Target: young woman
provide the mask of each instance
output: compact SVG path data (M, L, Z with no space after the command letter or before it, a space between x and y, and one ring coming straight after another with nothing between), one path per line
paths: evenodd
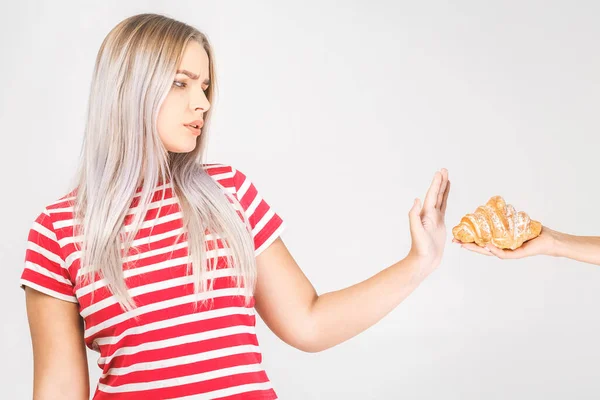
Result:
M453 242L459 244L463 247L471 251L489 256L495 256L501 259L516 259L538 255L545 255L557 257L563 257L590 264L600 265L600 237L588 236L576 236L553 230L543 225L541 234L534 239L526 242L520 247L514 250L503 250L489 244L485 247L481 247L473 243L462 243L453 238Z
M89 388L85 346L98 352L102 374L94 394L94 399L164 399L168 398L271 399L278 398L261 363L261 353L255 333L255 310L280 339L304 352L318 352L344 342L376 323L405 299L441 262L446 241L445 212L450 186L447 169L436 172L422 204L418 198L409 213L412 245L404 258L365 281L338 291L318 295L279 237L284 227L283 219L268 205L245 174L231 165L203 163L215 83L215 70L211 48L204 34L183 23L157 14L141 14L123 20L107 36L99 49L93 77L81 160L72 191L44 208L30 228L24 268L20 282L25 291L34 358L34 399L88 398Z

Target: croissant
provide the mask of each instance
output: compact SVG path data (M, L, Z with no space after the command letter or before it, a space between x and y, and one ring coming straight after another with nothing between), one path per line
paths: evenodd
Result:
M523 211L517 212L513 206L505 203L504 199L500 196L492 196L484 206L479 206L474 213L466 214L461 220L459 224L452 229L453 236L462 243L473 242L482 247L489 243L494 245L499 248L513 250L521 246L524 242L534 238L540 235L543 226L540 222L533 220Z

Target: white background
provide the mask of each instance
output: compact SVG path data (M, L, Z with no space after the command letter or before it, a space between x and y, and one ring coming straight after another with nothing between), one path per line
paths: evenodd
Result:
M450 230L464 215L497 194L551 228L578 235L598 235L600 92L600 7L593 1L412 2L154 1L52 2L16 1L2 4L0 84L3 228L0 232L2 326L0 376L3 399L31 398L32 354L22 289L18 288L30 223L45 205L66 193L81 145L85 111L94 60L103 37L122 19L141 12L163 13L206 31L215 49L219 96L210 133L209 161L229 163L244 171L289 225L282 238L319 293L337 290L362 281L404 257L410 246L407 214L415 197L422 199L436 169L448 167L452 184L447 214L448 244L442 265L409 298L377 324L356 337L320 354L303 353L283 343L259 320L258 331L266 370L281 399L600 399L600 267L545 256L513 261L481 256L452 245ZM96 353L88 353L92 393L99 375Z

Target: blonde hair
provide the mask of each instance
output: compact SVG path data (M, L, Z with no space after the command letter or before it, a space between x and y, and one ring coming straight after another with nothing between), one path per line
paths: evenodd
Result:
M173 79L188 41L194 40L204 47L209 57L211 83L206 96L212 104L216 84L213 52L206 36L193 27L163 15L146 13L130 17L117 24L104 39L97 56L91 85L83 145L74 184L77 191L73 205L77 231L74 236L81 238L80 257L81 278L87 284L96 282L98 272L124 311L132 310L136 305L125 284L122 254L127 255L140 228L156 187L162 183L171 182L182 212L183 229L179 236L187 233L189 264L186 259L188 275L193 275L197 310L199 293L213 290L213 278L208 285L207 271L216 269L217 254L208 258L205 239L206 232L214 235L212 247L216 253L218 238L224 242L227 266L232 267L236 286L245 292L245 304L249 305L256 283L256 267L251 229L247 217L241 210L240 203L208 174L203 163L206 151L211 109L204 114L205 124L195 149L188 153L169 153L163 145L157 130L157 117L161 106L173 84ZM123 223L141 181L143 185L140 194L139 208L126 234Z

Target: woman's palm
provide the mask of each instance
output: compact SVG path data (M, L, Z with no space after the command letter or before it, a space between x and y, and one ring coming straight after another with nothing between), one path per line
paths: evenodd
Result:
M540 235L535 238L525 242L521 246L514 250L506 249L501 249L491 244L481 247L474 243L462 243L454 238L453 243L459 243L462 247L474 252L490 256L496 256L502 259L516 259L544 254L550 254L554 245L554 237L551 229L543 226Z
M422 209L417 198L409 214L411 226L411 230L412 244L411 253L419 258L431 261L436 267L441 260L446 240L445 214L450 185L448 178L448 172L445 168L435 173L432 183L426 195Z

